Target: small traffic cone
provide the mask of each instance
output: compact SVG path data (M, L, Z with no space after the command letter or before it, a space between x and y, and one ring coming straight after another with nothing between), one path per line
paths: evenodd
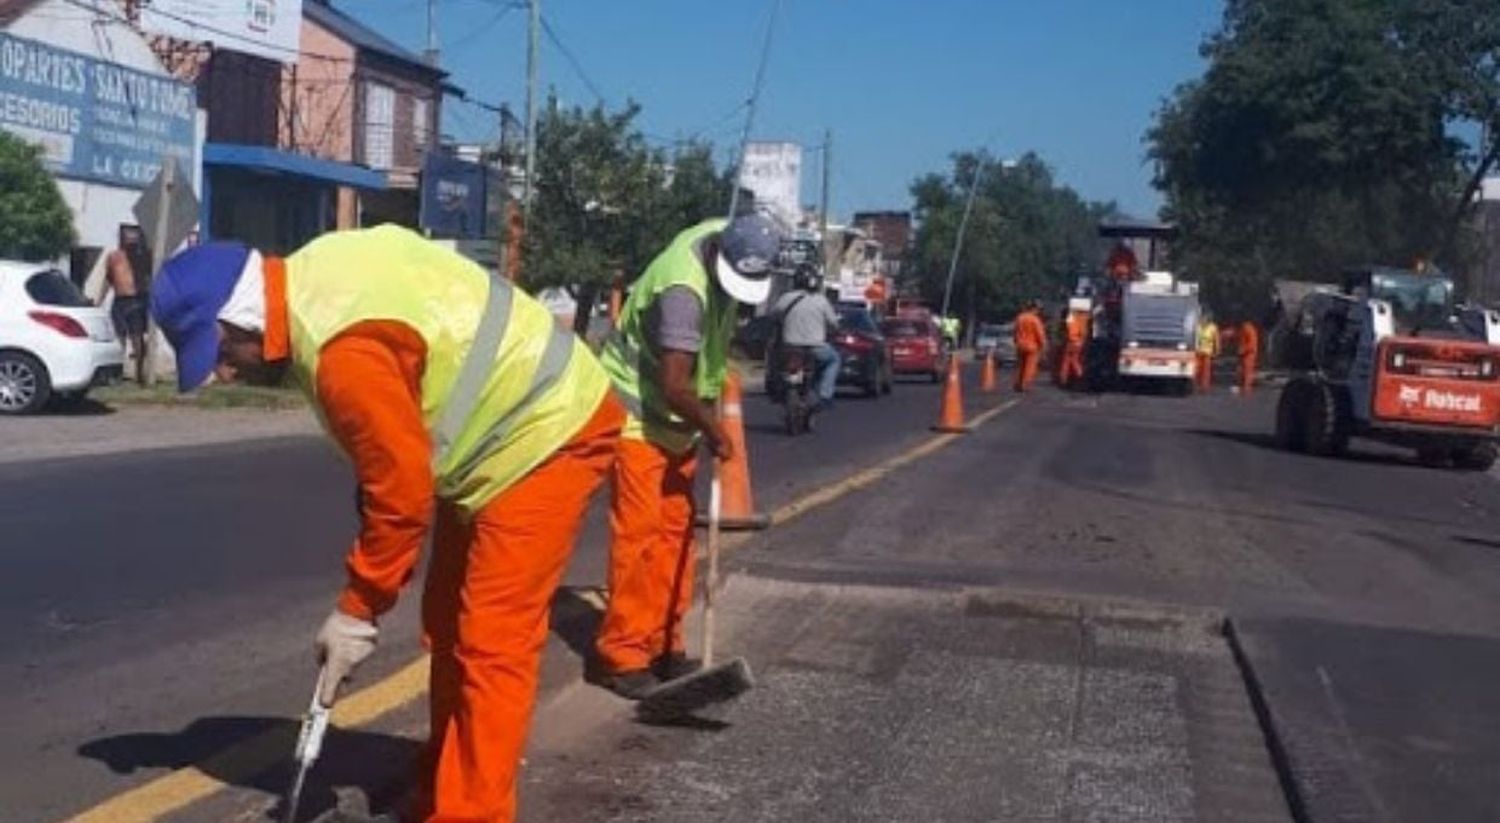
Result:
M971 430L965 423L962 396L960 363L956 356L950 356L950 363L938 422L932 427L933 431L944 433L966 433Z
M984 356L980 390L984 393L992 393L998 390L998 381L996 371L995 359L992 352L987 352Z
M721 419L733 452L731 460L715 465L721 487L721 507L719 527L725 530L737 531L765 529L769 526L769 516L755 511L750 472L744 434L740 377L731 369L725 383L720 403ZM698 526L707 525L708 519L704 512L697 515Z

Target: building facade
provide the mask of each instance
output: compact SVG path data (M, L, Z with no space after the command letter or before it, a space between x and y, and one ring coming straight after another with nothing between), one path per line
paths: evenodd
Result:
M203 223L207 236L237 239L273 252L288 252L327 230L391 222L417 228L420 219L421 173L426 155L436 147L445 73L322 0L308 0L303 4L298 53L284 63L230 50L206 50L189 43L197 59L167 60L193 79L208 116ZM183 50L184 43L167 43L160 49L169 54Z
M104 254L137 228L133 206L158 173L164 157L173 157L198 187L205 123L191 86L175 79L159 62L147 40L132 27L116 5L106 0L38 0L8 4L0 15L0 128L43 147L46 163L73 215L77 244L64 264L78 284L99 276Z

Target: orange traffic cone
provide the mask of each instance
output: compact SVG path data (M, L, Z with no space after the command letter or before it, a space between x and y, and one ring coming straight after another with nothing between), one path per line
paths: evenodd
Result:
M720 416L734 455L729 461L716 463L715 470L718 474L721 487L721 507L719 527L726 530L759 530L769 526L769 517L755 510L752 493L750 471L744 433L740 378L732 368L727 376L720 403ZM701 513L696 517L699 525L707 525L707 514Z
M950 356L950 364L944 391L939 420L931 430L944 433L967 433L970 429L965 423L962 396L960 363L956 356Z
M998 390L998 383L996 371L995 360L993 352L987 352L984 356L980 390L984 393L992 393Z

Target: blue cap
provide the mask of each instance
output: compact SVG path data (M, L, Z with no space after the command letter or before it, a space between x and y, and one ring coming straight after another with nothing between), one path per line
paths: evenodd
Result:
M207 380L217 364L219 347L217 317L233 292L249 254L249 248L237 243L213 243L185 250L169 258L151 284L151 315L176 353L179 391L186 392L198 388Z
M774 265L779 255L783 234L779 225L768 216L757 212L735 217L721 232L719 240L720 256L715 269L718 281L724 291L739 302L758 305L769 296Z

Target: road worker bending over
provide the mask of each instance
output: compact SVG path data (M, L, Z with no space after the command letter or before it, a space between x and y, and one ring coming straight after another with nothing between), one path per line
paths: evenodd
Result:
M325 234L283 260L236 245L213 244L188 250L168 260L152 292L152 314L176 352L180 389L193 390L210 378L274 382L290 368L331 436L351 458L358 483L361 530L346 559L348 582L315 640L324 678L323 703L332 705L341 681L376 648L378 616L390 609L410 578L429 530L434 540L422 604L423 627L431 645L430 738L412 814L416 820L503 823L514 820L517 770L535 697L540 656L548 630L548 610L579 530L587 502L608 471L625 415L598 360L539 303L468 260L397 227Z
M694 480L699 436L719 461L730 459L730 445L714 407L727 375L729 343L735 327L738 304L759 304L768 298L773 264L780 250L782 230L769 217L755 214L706 221L683 231L650 264L634 285L622 312L617 333L605 344L601 358L630 414L614 465L607 609L596 641L598 656L589 678L622 696L638 700L661 682L692 673L700 664L686 656L681 623L694 596Z

